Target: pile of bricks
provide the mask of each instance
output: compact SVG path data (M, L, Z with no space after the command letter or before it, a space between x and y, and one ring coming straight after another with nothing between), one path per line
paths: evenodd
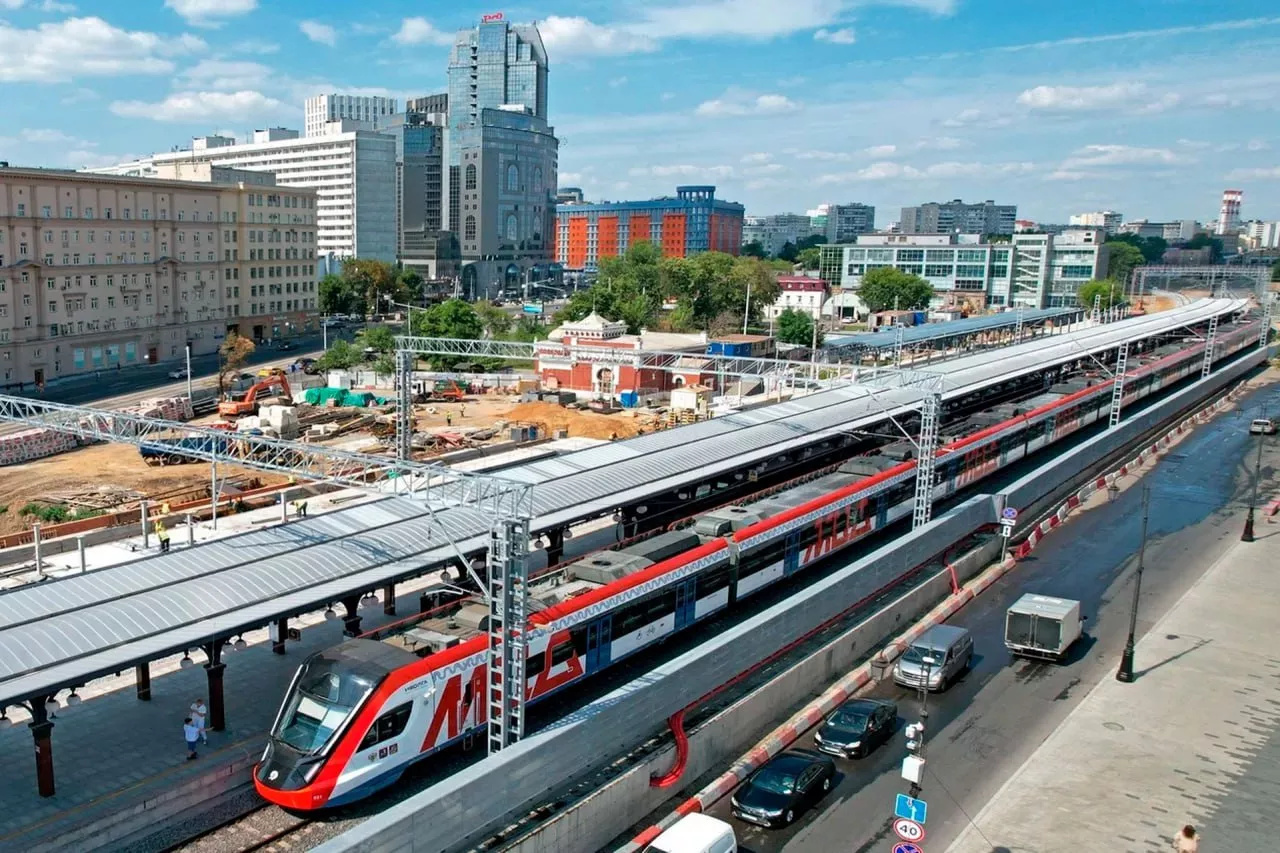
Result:
M72 435L47 428L36 428L0 437L0 466L15 464L58 454L75 448L86 442ZM145 417L173 421L186 421L193 417L191 402L186 396L154 399L121 411ZM107 423L97 423L98 428L107 428ZM106 416L95 416L102 422Z

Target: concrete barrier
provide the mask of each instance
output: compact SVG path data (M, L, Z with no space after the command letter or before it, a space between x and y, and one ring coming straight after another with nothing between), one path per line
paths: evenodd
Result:
M995 522L997 512L991 498L984 496L965 502L924 527L907 534L813 584L583 708L499 754L484 759L315 849L324 853L343 851L443 851L492 834L505 825L509 814L519 814L546 801L549 778L569 786L596 771L603 760L635 748L654 734L654 727L637 727L635 720L663 721L704 694L709 685L720 685L859 602L872 597L975 530ZM949 572L943 572L940 589L950 589Z

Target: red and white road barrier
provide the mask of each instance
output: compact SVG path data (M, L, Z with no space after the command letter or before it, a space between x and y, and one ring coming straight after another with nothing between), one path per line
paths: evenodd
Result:
M1244 390L1244 385L1239 385L1212 404L1182 421L1169 432L1140 451L1138 455L1116 470L1097 478L1072 495L1054 512L1045 517L1031 532L1027 538L1012 549L1012 553L1020 559L1029 555L1040 541L1051 531L1062 524L1075 510L1100 490L1107 489L1129 474L1138 470L1151 459L1183 439L1197 426L1205 424L1214 416L1231 405Z
M1280 511L1280 497L1270 502L1265 509L1263 513L1265 517L1270 518L1276 516Z

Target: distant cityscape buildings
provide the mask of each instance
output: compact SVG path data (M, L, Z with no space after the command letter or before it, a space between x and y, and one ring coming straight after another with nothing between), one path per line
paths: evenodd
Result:
M1070 215L1069 224L1073 227L1100 228L1108 234L1115 234L1123 221L1123 214L1108 210Z
M1243 197L1243 191L1234 189L1228 189L1223 192L1216 234L1225 235L1235 233L1241 229L1241 212Z
M365 124L363 129L372 130L381 119L397 112L395 98L338 94L321 94L306 99L304 103L304 135L310 137L322 135L326 124L344 119Z
M642 240L653 242L668 257L683 257L701 252L718 251L738 255L744 230L742 205L717 199L714 186L679 186L675 196L641 201L587 203L574 202L558 208L554 247L555 260L566 269L575 271L596 269L601 259L624 254L630 246Z
M901 208L900 231L904 234L938 234L953 233L1011 235L1015 232L1017 205L999 205L990 200L981 203L969 204L958 199L943 203L933 202Z

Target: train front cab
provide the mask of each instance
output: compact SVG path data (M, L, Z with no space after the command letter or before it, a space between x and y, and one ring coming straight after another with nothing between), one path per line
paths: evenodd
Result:
M262 797L286 808L310 810L339 804L330 797L341 771L341 758L334 755L374 693L393 671L419 661L416 655L385 643L368 640L351 640L307 658L297 672L271 730L267 747L253 774L255 786ZM384 785L395 777L377 780Z

